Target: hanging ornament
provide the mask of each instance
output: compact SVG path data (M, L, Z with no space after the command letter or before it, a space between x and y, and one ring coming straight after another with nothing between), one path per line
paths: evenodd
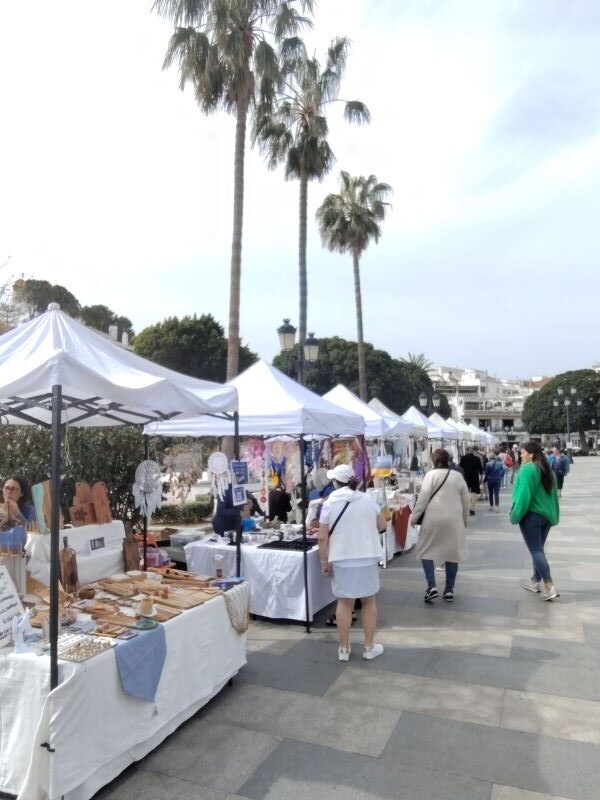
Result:
M225 492L232 481L228 458L224 453L217 451L210 454L207 462L209 478L213 495L224 501L225 497Z
M160 505L162 501L162 494L161 471L159 464L155 461L151 460L145 460L140 463L136 469L135 476L135 481L132 488L135 504L139 510L143 517L150 518L152 514Z

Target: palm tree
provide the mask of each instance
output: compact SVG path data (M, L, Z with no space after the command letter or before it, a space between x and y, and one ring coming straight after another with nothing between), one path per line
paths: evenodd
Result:
M343 170L340 177L340 194L328 194L316 214L323 243L329 250L352 254L357 325L359 386L360 398L367 403L367 384L363 330L362 303L360 281L360 259L372 239L377 243L381 235L380 221L384 220L386 211L391 205L384 200L392 190L388 184L379 182L373 174L368 177L353 177Z
M301 347L306 338L307 328L307 267L306 263L308 182L315 179L322 180L332 167L335 157L327 140L328 128L326 113L331 103L344 102L344 116L348 122L370 123L370 114L365 104L359 101L339 101L339 93L351 42L346 38L336 38L331 42L323 68L316 57L309 58L300 49L282 62L282 89L276 94L275 103L268 102L258 106L255 119L254 138L267 156L269 168L273 168L285 161L285 179L299 179L299 341Z
M277 54L268 40L270 36L281 43L283 57L291 57L303 45L297 36L301 29L311 25L310 20L301 14L312 13L314 0L155 0L153 8L158 14L171 20L176 27L168 45L163 68L169 68L173 63L178 62L181 89L191 83L197 101L205 114L221 108L236 115L236 128L234 154L234 195L227 364L227 380L235 377L239 370L239 321L244 185L245 140L248 112L255 102L265 103L272 98L281 77Z
M426 373L429 374L433 367L433 363L427 359L424 353L417 354L413 354L409 352L408 354L408 358L400 358L401 362L414 365L422 370Z

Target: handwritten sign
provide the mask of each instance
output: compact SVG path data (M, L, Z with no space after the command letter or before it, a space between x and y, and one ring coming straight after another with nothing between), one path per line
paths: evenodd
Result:
M8 644L12 641L12 621L14 617L23 613L23 607L14 584L6 566L0 566L0 648Z

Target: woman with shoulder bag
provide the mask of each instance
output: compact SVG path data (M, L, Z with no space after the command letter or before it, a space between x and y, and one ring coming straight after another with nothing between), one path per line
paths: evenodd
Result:
M449 453L441 447L432 454L433 468L426 475L423 481L422 488L410 518L410 525L422 525L416 547L416 557L421 559L427 583L424 599L427 604L439 597L435 579L435 562L445 562L446 582L443 594L445 602L454 601L454 588L459 562L465 561L467 554L466 528L470 508L468 487L462 476L449 468Z
M362 597L362 615L364 630L363 659L372 660L383 653L384 647L374 641L377 616L376 596L380 587L378 564L383 554L378 532L386 529L386 522L377 504L368 494L356 491L356 479L351 466L340 464L326 474L332 480L335 488L323 505L320 518L319 537L319 549L322 573L332 576L332 591L337 600L336 617L339 640L338 660L344 662L349 660L351 652L349 637L354 601Z

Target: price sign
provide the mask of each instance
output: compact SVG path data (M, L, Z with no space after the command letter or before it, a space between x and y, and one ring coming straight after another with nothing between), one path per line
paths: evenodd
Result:
M14 617L23 613L23 607L18 595L17 590L7 569L6 566L0 566L0 648L8 644L12 641L12 621Z

